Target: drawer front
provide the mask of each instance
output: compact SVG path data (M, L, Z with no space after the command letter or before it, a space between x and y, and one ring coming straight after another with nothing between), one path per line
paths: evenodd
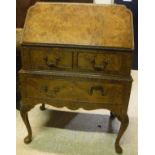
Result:
M130 73L131 66L132 62L132 57L131 53L113 52L103 52L97 53L83 52L79 52L78 55L78 67L80 70L89 71L98 72L102 72L107 74L124 75L129 75Z
M35 69L40 70L38 69L45 70L51 70L68 69L72 69L72 54L73 56L72 50L64 48L45 48L41 47L37 48L31 47L33 48L23 48L22 54L23 60L23 69Z
M57 79L46 77L27 77L22 83L22 88L25 92L23 97L26 98L47 99L51 99L64 101L83 102L91 103L96 104L94 103L109 104L121 104L123 101L123 97L122 95L124 91L124 87L123 83L106 81L101 82L85 81L69 79Z

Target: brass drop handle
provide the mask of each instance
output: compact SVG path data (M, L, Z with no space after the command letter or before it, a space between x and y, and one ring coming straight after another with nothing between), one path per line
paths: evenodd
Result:
M96 91L100 91L102 96L105 96L105 92L103 87L101 86L92 86L90 89L90 93L89 91L90 95L92 95L94 90Z
M108 64L108 62L107 61L103 61L102 64L97 64L95 63L95 59L91 62L94 69L94 70L99 71L104 71L106 67Z
M49 90L48 86L46 85L45 84L42 88L42 89L46 94L48 96L54 97L54 94L55 96L58 92L59 94L60 88L56 87L52 89L54 90Z
M60 60L60 58L56 58L55 60L51 61L49 61L47 55L44 59L45 62L47 66L51 68L56 67L57 67L57 65Z
M49 92L48 91L48 86L44 85L46 86L42 86L44 87L42 88L45 93Z

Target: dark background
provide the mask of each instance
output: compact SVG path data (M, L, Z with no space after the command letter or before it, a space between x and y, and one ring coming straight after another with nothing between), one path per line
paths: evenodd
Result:
M132 2L125 2L122 0L115 0L114 2L118 4L123 4L127 6L125 7L127 7L132 11L133 15L134 35L134 40L135 46L133 62L133 67L131 68L138 70L138 0L132 0Z

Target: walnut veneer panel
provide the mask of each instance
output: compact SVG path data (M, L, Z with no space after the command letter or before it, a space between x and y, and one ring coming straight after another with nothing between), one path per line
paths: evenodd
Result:
M47 99L45 98L51 99L52 103L52 99L57 100L61 102L72 102L70 101L77 102L81 102L85 103L86 102L90 104L95 104L97 103L102 105L105 104L112 104L116 105L123 104L123 97L124 85L121 83L111 83L111 81L104 81L100 82L92 81L86 81L82 80L82 81L76 79L69 79L71 78L65 79L59 79L52 77L50 77L46 76L46 79L43 75L42 77L32 78L28 78L28 76L24 82L27 83L23 89L25 89L25 98L30 98L28 97L40 99L40 98Z
M115 108L116 111L124 106L124 113L127 109L126 108L128 104L129 95L127 94L130 92L132 80L131 78L121 79L116 77L114 78L109 78L108 76L90 75L88 78L88 75L83 73L79 74L75 72L61 72L57 71L53 72L43 71L45 72L39 71L28 71L20 70L20 78L22 85L22 95L24 104L28 104L35 105L39 100L47 103L54 106L59 107L65 106L71 109L76 109L80 107L87 109L94 109L90 107L95 107L96 109L100 108L104 108L108 107ZM25 100L30 101L25 103ZM75 103L75 108L74 106Z
M131 52L124 52L120 51L114 52L115 51L97 50L85 50L73 48L61 48L41 47L23 47L22 53L23 65L23 69L44 70L51 70L49 71L56 70L74 70L82 72L97 72L102 74L117 75L122 75L126 76L130 75L130 71L132 63L132 56Z
M44 70L57 70L68 69L72 69L73 65L73 49L63 48L50 48L33 47L29 48L23 48L22 53L23 65L23 69L27 69Z
M132 63L132 54L127 52L122 52L116 51L118 52L108 51L103 50L101 51L97 50L92 52L91 50L82 50L84 51L78 50L78 60L77 64L79 69L86 72L89 71L113 75L122 75L126 76L130 75L130 71Z
M38 3L29 9L27 16L24 30L23 41L24 44L28 43L43 44L57 44L74 45L78 46L79 45L91 46L106 47L122 48L133 49L133 34L131 21L132 17L131 13L128 9L123 6L119 5L108 5L86 4L60 4L54 3L56 4L49 5L49 3Z

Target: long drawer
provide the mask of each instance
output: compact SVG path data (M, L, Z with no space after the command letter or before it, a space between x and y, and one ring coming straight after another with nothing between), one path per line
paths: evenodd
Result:
M95 104L95 103L102 104L112 104L119 105L123 103L123 100L124 92L126 88L125 82L123 82L112 80L104 80L100 81L83 79L72 78L68 77L68 78L59 77L51 76L52 75L47 76L43 75L37 76L31 76L27 74L28 75L21 76L21 82L23 93L23 98L50 99L59 100L71 102L71 101L76 102L85 102Z

